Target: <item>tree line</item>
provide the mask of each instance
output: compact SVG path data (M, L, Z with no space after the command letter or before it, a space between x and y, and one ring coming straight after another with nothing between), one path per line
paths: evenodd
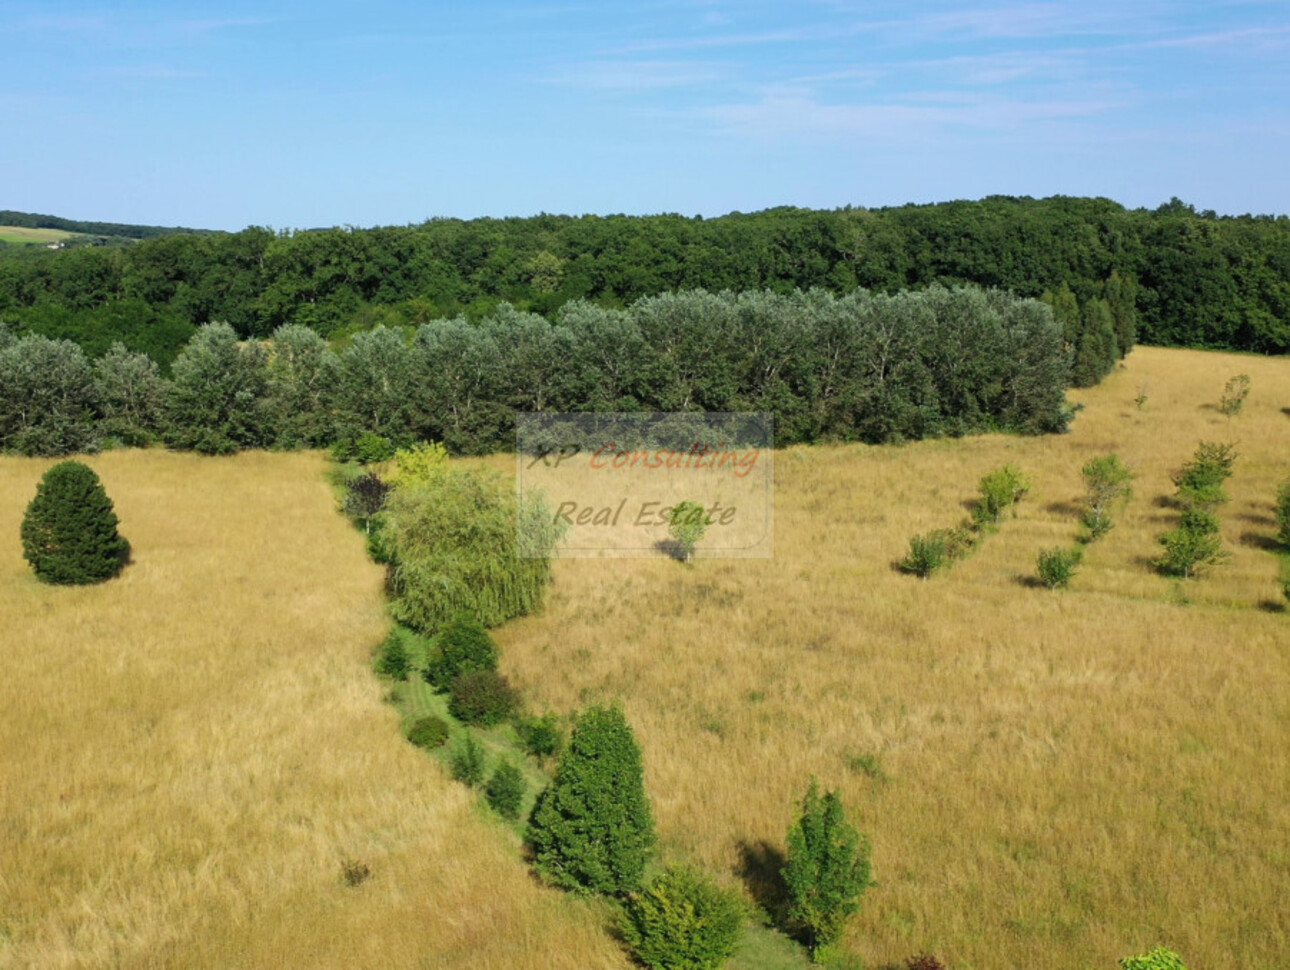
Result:
M642 297L689 289L790 292L819 288L841 296L857 289L890 294L934 284L1004 288L1026 298L1070 291L1077 310L1103 299L1114 272L1146 343L1276 353L1290 351L1290 217L1221 217L1174 200L1155 210L1129 210L1107 199L1058 197L1041 199L994 196L982 200L874 209L817 210L786 208L716 218L542 215L520 219L436 219L412 226L279 232L254 227L235 233L168 235L116 250L86 248L57 252L27 248L0 253L0 316L13 330L71 339L98 357L117 340L167 366L198 325L227 321L242 338L265 339L284 324L303 325L330 339L384 325L392 329L459 315L478 323L504 303L554 319L561 306L582 300L608 309L628 307Z
M119 343L94 361L74 342L0 331L0 448L30 454L63 454L111 444L147 444L159 439L171 447L217 454L258 447L284 448L334 446L339 456L380 460L411 440L441 441L454 453L482 453L515 447L515 412L766 412L774 415L778 444L830 440L884 442L994 430L1039 433L1064 430L1071 413L1064 397L1075 353L1049 305L996 290L934 287L890 295L857 289L842 297L826 291L718 293L695 291L644 298L621 310L579 301L564 305L551 320L504 304L477 324L462 317L432 320L412 329L379 327L359 332L336 349L306 325L286 323L267 340L244 341L228 323L205 324L182 348L166 377L153 359ZM1107 367L1118 351L1112 337Z

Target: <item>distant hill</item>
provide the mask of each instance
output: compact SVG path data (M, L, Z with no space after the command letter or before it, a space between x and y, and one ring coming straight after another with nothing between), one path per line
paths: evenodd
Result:
M0 210L0 227L55 230L82 235L118 239L142 240L177 234L212 234L214 230L205 230L182 227L163 227L75 220L50 215L20 212L11 210Z

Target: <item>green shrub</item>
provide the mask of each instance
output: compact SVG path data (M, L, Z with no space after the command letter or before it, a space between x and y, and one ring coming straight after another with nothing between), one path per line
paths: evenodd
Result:
M526 785L521 771L513 763L507 762L499 766L487 783L484 794L490 806L506 819L513 820L518 819L526 789Z
M433 642L434 653L425 670L425 679L440 690L448 689L461 674L477 671L493 671L497 669L498 655L496 643L483 625L472 613L460 612L438 633Z
M1113 508L1131 495L1132 471L1114 454L1093 458L1085 464L1081 471L1086 490L1081 517L1081 521L1086 531L1085 536L1086 541L1094 541L1109 531L1113 524L1111 516Z
M628 897L620 924L623 937L641 965L660 970L716 970L733 954L744 919L743 907L735 895L718 887L702 874L690 868L670 867L655 879L649 887Z
M83 463L68 460L55 465L47 471L38 485L36 495L28 505L21 527L21 536L24 556L41 581L61 585L77 585L101 582L117 575L128 561L130 545L117 531L118 519L113 510L113 505L94 471Z
M712 521L704 506L697 502L686 500L678 503L669 511L669 534L686 563L692 560L695 547L702 538Z
M1239 414L1249 394L1251 385L1251 378L1246 373L1231 377L1226 383L1219 407L1220 411L1229 418Z
M419 719L412 725L407 734L408 740L417 747L428 749L438 748L444 745L449 738L449 724L441 718L433 716L428 716Z
M1019 469L1012 465L1007 465L990 472L981 479L979 485L980 497L973 510L973 518L978 524L985 525L997 523L1005 511L1015 506L1031 487L1030 481Z
M551 711L539 716L520 717L516 724L516 732L526 752L535 757L542 758L558 755L563 745L564 738L557 715Z
M622 893L638 890L654 840L653 820L644 788L640 750L629 726L619 708L592 707L577 719L569 743L559 762L553 783L540 794L526 834L538 872L553 884L579 892Z
M463 741L453 751L450 757L450 767L453 778L471 787L477 787L483 783L487 768L485 752L470 732L467 732Z
M899 565L902 570L925 579L948 564L950 558L945 530L935 530L925 535L917 534L909 539L909 552Z
M1050 589L1065 588L1069 584L1082 558L1080 549L1066 549L1059 547L1039 552L1037 563L1037 570L1041 582Z
M398 681L406 681L411 667L411 662L399 630L395 629L391 631L383 643L376 667L378 673Z
M1120 960L1120 970L1187 970L1179 955L1161 946L1157 946L1144 955L1126 957Z
M1192 460L1172 477L1178 491L1178 499L1185 505L1208 509L1227 502L1227 496L1221 486L1231 474L1232 466L1237 456L1231 444L1201 442Z
M363 527L365 533L370 535L373 520L383 509L391 487L373 472L369 472L348 481L345 486L346 490L342 505L344 513Z
M1166 574L1189 578L1202 566L1217 563L1223 558L1218 520L1213 514L1202 508L1189 508L1184 510L1178 526L1159 538L1164 551L1155 564Z
M506 677L492 670L479 670L462 673L453 681L449 701L449 712L465 724L489 727L502 722L512 715L519 705L519 696L517 690L511 686Z
M1290 550L1290 480L1286 480L1280 487L1277 494L1276 518L1278 526L1278 539L1285 549Z

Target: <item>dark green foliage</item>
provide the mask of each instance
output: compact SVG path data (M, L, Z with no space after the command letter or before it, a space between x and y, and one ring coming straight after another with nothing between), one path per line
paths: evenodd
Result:
M489 727L500 723L510 717L519 706L519 694L506 677L493 670L475 670L460 674L452 682L449 701L449 710L452 715L466 724Z
M685 500L678 503L671 508L668 518L670 535L684 561L688 562L692 560L695 547L705 533L712 520L701 503Z
M498 663L498 653L496 643L483 625L472 613L463 611L454 616L432 641L433 654L425 671L425 680L441 690L449 688L460 675L475 671L495 671Z
M384 508L391 486L386 483L374 472L368 472L348 481L345 486L345 495L342 505L344 513L363 526L364 532L370 535L372 521Z
M1167 948L1157 946L1147 953L1142 955L1126 957L1119 961L1121 970L1186 970L1180 956Z
M478 787L483 783L487 769L486 755L482 747L468 730L461 744L455 748L450 757L450 768L454 779L472 787Z
M223 322L202 327L180 354L172 367L173 379L168 396L166 442L174 447L210 454L226 454L269 443L268 413L266 407L267 384L266 353L257 342L241 343L232 327Z
M1286 480L1280 487L1277 493L1276 516L1278 527L1278 541L1290 552L1290 480Z
M37 486L37 493L28 506L21 528L23 554L40 580L53 584L70 585L97 583L116 576L129 559L130 545L117 531L118 519L98 476L87 465L74 461L64 461L50 468Z
M382 644L376 667L378 673L398 681L406 681L411 667L411 660L409 656L400 631L396 628L392 630Z
M946 534L948 530L935 530L926 534L917 534L909 540L909 552L900 564L902 570L925 579L950 562Z
M577 892L626 893L639 889L654 839L653 822L644 787L640 751L629 726L619 708L592 707L577 719L568 745L561 758L552 784L538 798L527 831L527 840L533 850L536 869L551 883Z
M1165 549L1155 563L1165 574L1188 578L1192 577L1199 567L1219 562L1223 557L1219 522L1214 514L1202 508L1186 508L1176 528L1160 537L1160 543Z
M485 788L485 796L490 806L507 820L518 820L526 789L526 785L522 774L518 767L508 761L498 767L489 780Z
M844 809L836 790L820 795L818 784L813 777L802 805L802 814L789 831L787 841L787 862L783 874L789 897L789 918L803 928L813 957L837 940L850 916L858 910L860 897L872 881L868 844L846 820Z
M417 747L431 749L441 747L447 742L449 735L449 724L441 718L433 716L428 716L418 719L409 729L407 735L408 740Z
M1073 370L1073 383L1080 387L1094 386L1113 369L1120 355L1115 332L1115 323L1107 302L1099 299L1086 302L1082 311L1081 332L1076 346Z
M1232 444L1201 442L1193 459L1174 475L1173 480L1178 490L1177 497L1184 505L1205 508L1211 508L1226 503L1228 497L1221 487L1229 476L1236 457Z
M1040 581L1050 589L1064 588L1068 586L1082 558L1082 554L1080 548L1066 549L1058 547L1040 552L1037 561L1037 570Z
M980 525L990 525L998 522L1005 510L1012 509L1029 490L1031 483L1019 469L1012 465L1007 465L989 472L982 478L979 484L980 497L973 510L973 520Z
M63 455L97 450L100 435L95 423L98 397L92 368L79 346L65 340L51 340L42 336L27 336L0 346L0 448L28 455Z
M623 937L639 963L655 970L718 970L733 954L745 918L743 908L737 896L720 888L699 871L684 867L669 867L646 888L630 895L625 902L620 924Z
M538 758L552 757L560 753L564 742L564 736L557 715L551 711L542 715L522 717L517 720L515 727L521 743L528 754Z
M546 513L541 502L525 499L522 522L513 485L487 470L450 467L440 476L395 488L387 503L383 540L389 542L395 564L391 610L395 618L419 631L435 631L463 610L470 612L490 627L539 608L550 572L550 554L559 533L553 517Z
M1112 512L1119 503L1126 501L1131 496L1133 474L1117 455L1112 454L1088 460L1081 470L1086 492L1080 519L1085 530L1084 541L1094 541L1104 535L1113 525Z
M1248 396L1252 382L1248 375L1242 374L1230 378L1226 383L1220 402L1219 409L1226 416L1230 418L1240 413Z
M125 446L142 446L153 442L161 428L167 383L161 378L157 363L144 354L129 351L119 342L113 344L109 351L94 363L94 377L103 434Z

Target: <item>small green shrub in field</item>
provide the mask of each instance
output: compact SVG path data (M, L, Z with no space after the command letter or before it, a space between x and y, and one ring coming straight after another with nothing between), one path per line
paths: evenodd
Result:
M1202 566L1217 563L1223 558L1218 520L1212 513L1200 508L1189 508L1183 511L1179 526L1159 538L1164 551L1156 561L1156 565L1166 574L1189 578Z
M1187 970L1179 955L1161 946L1157 946L1147 953L1142 955L1125 957L1119 961L1121 970Z
M1005 511L1015 506L1031 487L1031 482L1019 469L1012 465L1007 465L990 472L981 479L979 485L980 498L973 510L973 517L976 522L982 525L997 523Z
M20 530L24 556L42 582L60 585L77 585L97 583L117 576L129 558L130 545L117 531L118 520L111 501L94 471L80 462L69 460L56 464L46 472L37 487L37 493L28 506Z
M490 806L507 820L518 819L526 789L525 781L521 772L514 764L507 762L497 768L485 787L485 796Z
M1117 455L1111 454L1092 459L1084 465L1081 472L1086 490L1081 517L1081 521L1086 531L1085 541L1095 541L1112 528L1112 510L1131 495L1133 474Z
M341 505L344 513L363 527L365 533L371 534L373 520L383 509L391 487L372 471L349 480L345 486L346 492Z
M558 716L551 711L539 716L530 716L519 718L515 726L517 734L526 752L538 758L552 757L559 754L564 742L564 736L560 726Z
M743 908L735 895L718 887L702 874L690 868L674 867L667 869L645 889L630 895L626 901L621 925L622 935L641 965L659 970L716 970L732 956L745 917Z
M416 721L408 731L407 738L415 746L426 749L438 748L445 744L449 736L449 724L441 718L433 716L427 716Z
M1059 547L1039 552L1037 570L1041 582L1050 589L1066 588L1073 576L1081 560L1081 552L1078 548L1068 549Z
M485 752L482 747L468 731L463 741L452 753L450 759L451 772L454 779L471 787L479 787L483 782L487 768Z
M435 654L428 663L425 673L425 679L440 690L448 689L459 675L474 671L497 670L498 654L496 643L482 623L470 612L460 612L441 630L434 640Z
M382 645L376 668L378 673L398 681L406 681L411 667L411 662L399 630L395 629L391 631Z
M669 533L686 562L691 562L697 544L702 538L712 521L704 506L697 502L687 500L678 503L669 511Z
M1228 443L1201 442L1192 460L1172 477L1178 491L1178 498L1184 505L1207 509L1223 504L1228 500L1222 486L1232 472L1232 466L1237 456L1234 451L1234 446Z
M947 538L945 534L946 530L935 530L926 534L917 534L909 539L909 552L900 564L902 570L925 579L948 564L950 560Z
M1278 527L1278 539L1285 549L1290 550L1290 479L1281 485L1277 494L1276 516Z
M496 725L510 717L520 705L518 692L503 675L491 670L480 670L460 674L452 684L449 701L449 710L452 715L467 724L487 727Z
M1251 379L1247 374L1240 374L1229 379L1224 388L1219 407L1221 412L1229 418L1239 414L1242 409L1250 391Z

